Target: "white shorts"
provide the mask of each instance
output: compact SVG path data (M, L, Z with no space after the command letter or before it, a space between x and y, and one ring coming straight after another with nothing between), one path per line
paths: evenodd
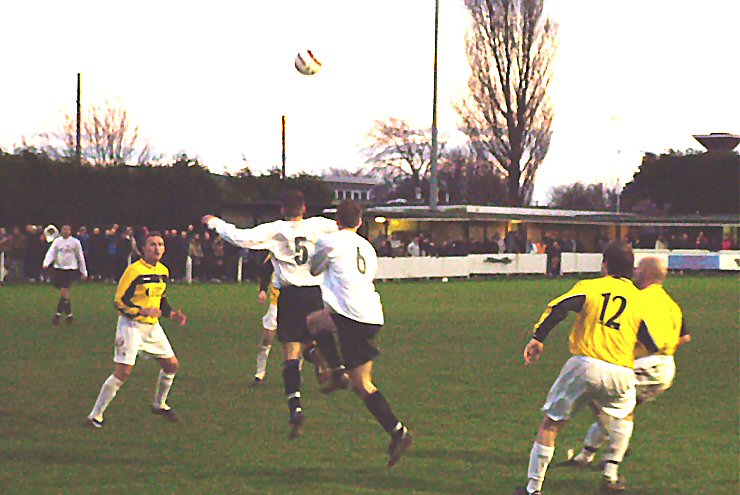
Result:
M263 318L263 328L268 330L277 331L277 304L270 304L266 313Z
M572 356L564 365L558 377L552 386L542 409L551 420L558 421L570 419L582 405L594 401L606 414L622 420L632 412L636 404L635 375L632 369L583 356Z
M674 356L669 356L655 355L635 360L635 374L637 381L636 390L638 403L647 402L653 400L658 396L671 387L674 379L676 370Z
M138 353L144 353L156 358L170 358L175 355L162 327L158 323L153 325L136 322L119 315L116 334L114 352L114 362L134 366Z

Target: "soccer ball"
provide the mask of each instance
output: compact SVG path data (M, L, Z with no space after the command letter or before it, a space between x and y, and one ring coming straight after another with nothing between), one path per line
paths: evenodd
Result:
M320 61L315 57L311 50L303 50L296 55L295 62L295 67L301 74L309 76L317 73L321 69L322 65Z

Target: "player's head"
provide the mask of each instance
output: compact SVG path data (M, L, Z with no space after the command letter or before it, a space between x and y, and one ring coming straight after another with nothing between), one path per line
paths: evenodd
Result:
M655 283L661 283L665 280L668 270L667 262L663 259L658 257L650 256L640 260L634 272L635 278L635 284L638 288L643 289Z
M71 236L72 230L70 225L63 225L61 231L61 236L65 239L69 238Z
M165 246L163 236L157 231L151 231L145 237L143 249L143 256L145 261L151 265L154 265L161 260L162 257L165 252Z
M288 218L293 218L302 217L306 210L305 199L303 193L297 190L286 190L281 196L281 213Z
M634 262L634 255L633 250L630 244L622 240L616 240L609 243L603 253L603 257L602 270L609 276L631 278L633 272Z
M359 227L362 222L362 208L358 203L352 200L343 200L337 207L336 220L340 229L354 229Z

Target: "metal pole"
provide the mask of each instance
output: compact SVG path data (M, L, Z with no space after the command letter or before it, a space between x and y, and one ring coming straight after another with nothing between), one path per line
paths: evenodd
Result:
M281 123L282 133L282 163L281 178L284 179L286 178L286 119L285 115L282 115Z
M437 60L438 52L439 5L439 0L435 0L435 21L434 44L433 94L432 137L430 164L430 197L429 204L431 209L437 209L438 205L437 163L438 157L437 126L437 94L438 72Z
M81 74L77 72L77 90L76 109L77 113L76 130L76 153L75 155L77 164L81 164Z

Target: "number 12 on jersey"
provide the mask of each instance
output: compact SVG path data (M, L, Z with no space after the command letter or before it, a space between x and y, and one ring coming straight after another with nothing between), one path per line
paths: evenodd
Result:
M616 330L620 330L620 323L616 321L619 318L626 308L627 302L623 296L616 295L613 299L610 292L601 294L604 299L602 308L599 319L599 322L608 327ZM607 311L608 306L610 301L618 301L620 305L614 315L605 322L604 321Z

